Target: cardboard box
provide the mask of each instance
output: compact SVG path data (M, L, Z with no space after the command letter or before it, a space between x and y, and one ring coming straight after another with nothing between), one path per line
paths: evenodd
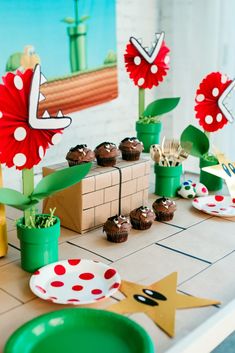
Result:
M150 161L146 159L141 159L138 161L125 161L119 158L115 167L101 167L94 164L89 173L81 182L44 200L43 205L43 213L48 213L50 208L56 207L56 215L61 219L61 225L79 233L83 233L97 227L102 226L108 217L116 215L119 209L120 188L121 186L121 213L127 216L131 210L147 203L148 197L150 166ZM52 166L43 168L43 177L55 171L67 167L67 163L63 163ZM122 181L120 185L120 174L119 170L121 171Z

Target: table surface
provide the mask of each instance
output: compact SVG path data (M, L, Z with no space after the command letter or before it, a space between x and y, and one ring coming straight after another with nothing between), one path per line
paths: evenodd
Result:
M193 208L190 200L176 199L177 210L172 221L165 223L155 222L149 230L143 231L131 230L127 242L119 244L107 242L105 235L100 228L85 234L81 235L62 227L59 248L60 259L73 258L84 258L98 260L111 265L117 269L123 279L144 284L150 284L173 272L178 271L178 291L192 295L219 300L223 303L220 307L214 306L203 308L176 310L176 334L174 339L170 338L162 331L146 316L140 312L129 316L145 328L154 342L157 352L181 353L186 352L209 352L235 328L234 314L235 310L235 283L234 279L235 253L235 219L222 219L205 214ZM14 220L20 216L21 212L7 207L7 214L9 249L8 255L0 260L0 352L6 341L13 332L24 323L31 319L44 313L65 308L61 305L50 303L37 298L30 290L28 284L30 275L20 268L20 259L19 242L17 238ZM94 305L87 305L87 307L104 308L122 298L119 292L112 297ZM149 193L149 205L156 199L156 195ZM149 189L153 191L153 183Z

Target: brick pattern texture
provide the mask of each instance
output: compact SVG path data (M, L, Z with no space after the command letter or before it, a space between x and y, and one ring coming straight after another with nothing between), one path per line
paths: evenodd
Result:
M118 170L114 167L101 167L94 164L90 172L81 182L46 199L43 204L43 213L48 213L50 208L56 207L56 215L60 218L62 226L80 233L83 233L100 226L106 221L108 217L116 215L119 209L120 178ZM121 213L127 216L131 210L147 203L148 197L150 166L149 160L143 159L134 162L118 159L116 167L120 168L122 176L121 191ZM64 163L48 167L43 167L43 175L45 176L68 165Z

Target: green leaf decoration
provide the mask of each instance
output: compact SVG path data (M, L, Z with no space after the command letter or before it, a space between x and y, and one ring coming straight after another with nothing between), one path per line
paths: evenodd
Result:
M174 97L176 98L165 98L156 100L149 104L144 111L143 114L144 117L153 117L161 115L169 112L175 108L178 104L180 99L179 97Z
M39 182L34 191L31 195L32 200L39 200L49 196L57 192L75 184L82 180L86 176L90 169L92 164L90 163L86 163L84 164L66 168L62 170L57 171L45 177Z
M65 18L61 20L63 22L68 24L72 24L75 23L75 19L71 17L65 17Z
M84 22L90 18L90 16L88 15L84 15L79 18L79 23L80 23Z
M21 193L13 189L7 188L1 188L0 191L0 203L14 207L22 210L26 208L30 207L30 205L31 201L29 197L27 197Z
M193 156L197 157L201 157L208 152L209 148L209 140L207 136L200 130L192 125L189 125L182 133L180 138L181 144L182 147L187 149L187 145L191 144L191 148L190 153Z

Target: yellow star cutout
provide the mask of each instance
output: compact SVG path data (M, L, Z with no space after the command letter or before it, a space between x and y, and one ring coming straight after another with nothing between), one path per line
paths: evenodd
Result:
M119 290L127 297L118 303L108 307L108 310L119 313L126 314L128 313L143 312L149 316L157 325L171 337L175 336L175 317L176 309L199 307L207 306L220 303L219 301L200 298L178 293L176 292L177 284L177 271L158 281L150 285L141 285L126 281L122 281L121 286Z
M219 164L213 166L207 167L202 168L202 170L222 178L225 179L229 192L232 198L235 198L235 163L228 160L223 153L216 149L215 151L215 155L217 158L219 162Z

